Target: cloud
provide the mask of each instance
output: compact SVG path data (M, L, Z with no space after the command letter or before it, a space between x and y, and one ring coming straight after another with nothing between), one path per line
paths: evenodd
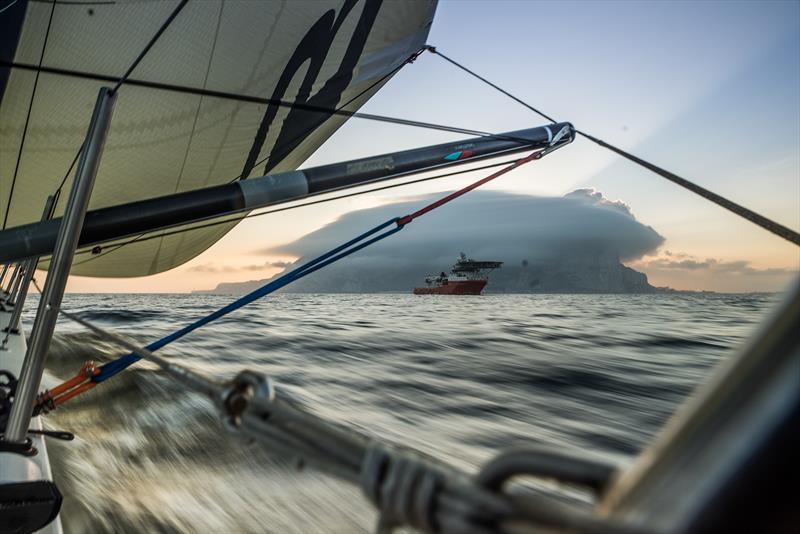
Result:
M636 267L650 271L705 271L727 275L752 276L784 276L797 274L797 269L775 268L760 269L752 267L749 261L741 260L731 261L719 260L712 258L700 259L692 257L684 253L675 253L665 250L664 257L646 258L636 262ZM682 258L677 260L671 258Z
M222 273L230 273L248 271L264 271L272 269L282 269L291 265L292 261L285 261L280 260L276 261L268 261L264 263L240 266L220 265L212 263L207 263L190 267L186 270L192 272L215 274Z
M490 191L477 191L433 211L410 224L399 233L357 253L292 286L301 290L359 291L364 290L400 290L420 281L427 274L449 268L461 251L476 259L504 261L504 267L492 274L493 288L510 290L555 287L601 290L615 284L620 292L636 283L640 288L647 285L644 277L635 273L622 273L620 262L640 258L655 251L665 240L655 230L638 222L625 202L609 200L593 189L580 189L562 197L537 197ZM431 195L349 213L334 222L291 243L266 250L267 254L310 259L387 220L413 212L440 195Z
M206 263L187 268L187 271L193 272L204 273L225 273L234 272L238 270L230 266L222 265L222 266L211 263Z
M602 207L616 210L633 218L633 215L630 206L621 200L612 201L604 197L602 193L592 188L583 188L574 191L565 195L564 198L575 199L597 207Z
M624 202L607 200L601 193L591 189L579 189L561 197L537 197L490 191L477 191L429 213L392 238L359 252L359 257L384 258L393 261L419 257L450 260L462 250L473 256L495 256L518 260L540 258L556 258L578 251L588 251L624 260L637 259L656 250L665 240L655 230L638 222ZM320 253L390 218L412 212L439 195L435 195L349 213L338 220L292 243L272 248L265 252L278 255L305 257Z
M687 259L681 260L655 259L641 264L646 265L651 268L672 269L690 270L707 269L712 267L717 261L709 259L702 261Z
M267 262L266 265L271 267L282 268L288 267L294 263L293 261L274 261L270 262Z

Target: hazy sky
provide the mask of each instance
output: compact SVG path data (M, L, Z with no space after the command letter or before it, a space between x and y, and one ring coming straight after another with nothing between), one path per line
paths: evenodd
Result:
M518 2L444 1L439 4L429 43L551 115L616 144L800 231L800 2ZM580 138L571 146L502 178L490 188L541 196L561 196L576 188L591 187L630 206L639 221L654 228L666 241L658 252L627 264L647 273L653 285L726 291L780 290L800 267L800 249ZM280 270L282 261L294 259L266 253L330 222L345 213L420 194L453 189L477 177L469 175L247 220L214 246L184 266L159 275L134 279L95 279L74 277L67 288L72 291L176 292L215 287L218 282L265 278ZM428 53L394 77L365 107L364 111L498 132L544 124L541 118ZM305 163L309 166L456 139L450 134L351 119Z

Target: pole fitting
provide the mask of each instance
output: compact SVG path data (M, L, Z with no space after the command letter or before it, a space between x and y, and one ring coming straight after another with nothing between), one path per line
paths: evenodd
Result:
M270 403L275 400L275 392L272 380L263 374L245 370L236 376L222 394L222 409L225 419L226 426L233 430L237 430L241 426L242 416L250 405L252 400L256 399ZM269 417L269 413L260 414L265 419Z
M96 375L100 372L95 362L91 360L84 363L79 372L81 374L86 378L91 378Z

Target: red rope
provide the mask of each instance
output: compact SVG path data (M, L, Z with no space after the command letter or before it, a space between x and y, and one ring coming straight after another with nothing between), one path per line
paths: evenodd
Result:
M542 158L542 152L536 152L520 159L492 174L448 195L424 207L411 214L401 218L397 222L397 226L403 226L409 223L415 219L477 188L491 181L524 164Z

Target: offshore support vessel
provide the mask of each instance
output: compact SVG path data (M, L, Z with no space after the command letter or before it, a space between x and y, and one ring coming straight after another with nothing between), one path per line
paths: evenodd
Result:
M488 273L501 266L503 262L491 261L477 261L470 259L462 252L456 263L452 268L449 275L443 272L438 275L430 275L425 278L426 286L414 288L413 293L418 295L429 294L462 295L480 295L482 291L488 282Z

